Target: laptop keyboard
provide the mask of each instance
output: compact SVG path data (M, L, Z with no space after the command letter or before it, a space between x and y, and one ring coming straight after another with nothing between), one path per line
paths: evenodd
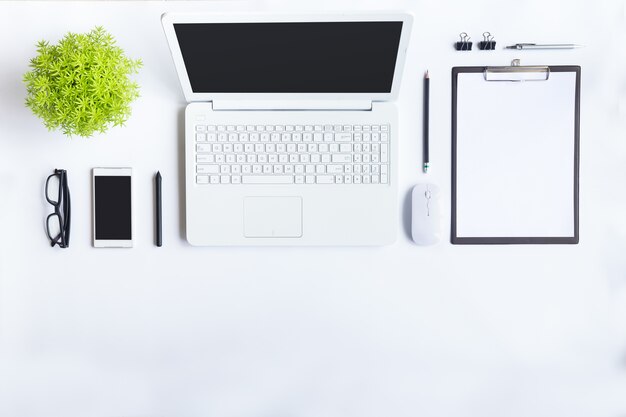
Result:
M376 125L195 125L195 157L196 183L200 185L225 184L389 184L389 124Z

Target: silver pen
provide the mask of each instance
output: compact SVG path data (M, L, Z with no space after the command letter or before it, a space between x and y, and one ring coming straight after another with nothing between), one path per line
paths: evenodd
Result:
M569 49L580 48L584 45L568 44L546 44L524 43L520 43L504 47L507 49L525 50L526 49Z

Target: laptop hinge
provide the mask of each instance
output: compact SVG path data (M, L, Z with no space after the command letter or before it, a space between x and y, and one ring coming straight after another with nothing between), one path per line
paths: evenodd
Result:
M312 110L357 110L368 111L372 110L372 100L214 100L212 103L213 110L303 110L307 111Z

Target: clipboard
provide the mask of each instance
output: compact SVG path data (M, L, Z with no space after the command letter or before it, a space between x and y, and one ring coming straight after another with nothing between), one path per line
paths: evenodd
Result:
M580 146L580 94L581 66L520 66L516 59L509 67L453 67L452 72L452 191L451 243L456 244L577 244L579 240L579 168Z

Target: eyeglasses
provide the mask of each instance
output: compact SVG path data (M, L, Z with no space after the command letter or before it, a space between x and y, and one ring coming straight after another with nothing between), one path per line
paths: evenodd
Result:
M60 248L69 248L71 210L70 201L70 193L68 185L66 170L56 169L54 173L46 179L45 193L48 203L54 207L54 213L49 214L46 220L46 230L51 246L59 245Z

